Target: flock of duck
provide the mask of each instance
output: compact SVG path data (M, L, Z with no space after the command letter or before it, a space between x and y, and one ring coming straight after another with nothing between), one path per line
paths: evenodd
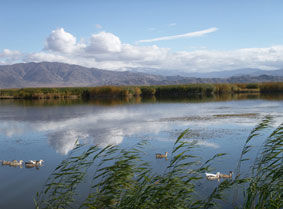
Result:
M227 174L223 174L219 172L218 172L215 174L209 173L205 173L207 179L210 180L218 180L218 182L220 178L232 178L232 176L233 172L231 170L227 176ZM35 167L38 168L43 165L41 164L45 161L41 160L31 160L24 163L26 168L31 168ZM2 166L9 166L18 167L16 166L22 167L22 165L24 161L22 160L16 161L18 160L8 161L2 160ZM164 153L166 154L156 153L156 159L160 159L164 158L167 160L168 151Z
M43 165L41 164L45 161L41 160L32 160L25 162L25 164L23 160L16 161L18 160L8 161L2 160L2 166L8 166L17 167L21 167L22 169L23 162L26 168L31 168L35 167L38 168Z
M233 172L231 170L227 176L227 174L223 174L219 172L215 173L217 174L209 173L205 173L206 178L209 180L218 180L219 182L220 178L232 178L232 176ZM166 161L167 159L168 152L165 152L165 154L157 153L156 154L156 159L160 159L164 158Z

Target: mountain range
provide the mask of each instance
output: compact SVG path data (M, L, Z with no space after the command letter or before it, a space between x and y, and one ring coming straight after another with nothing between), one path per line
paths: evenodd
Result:
M32 62L30 63L21 63L10 65L0 65L0 88L12 88L35 87L63 87L86 86L119 85L165 85L174 84L197 83L237 83L260 82L283 81L283 70L269 71L265 71L258 69L245 69L230 71L216 72L201 74L175 75L162 75L154 74L154 70L150 73L140 72L136 72L132 69L129 71L117 71L103 70L95 68L89 68L81 66L55 62L44 62L36 63ZM149 70L145 72L150 72Z
M215 71L202 73L200 72L187 72L178 70L170 69L163 69L161 70L153 68L129 68L126 70L133 72L139 72L152 74L159 75L165 75L170 76L179 75L185 77L207 78L228 78L234 76L242 76L246 75L253 76L267 75L276 76L283 76L283 69L277 70L263 70L255 68L247 68L231 70L221 71Z

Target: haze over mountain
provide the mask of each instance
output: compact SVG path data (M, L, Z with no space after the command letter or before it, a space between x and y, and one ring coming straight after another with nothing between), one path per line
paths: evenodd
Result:
M240 71L240 70L231 72L231 75L240 75L238 76L232 76L224 79L220 72L213 73L209 73L211 76L220 74L218 78L203 78L179 76L180 75L169 76L157 75L138 72L122 71L124 72L104 70L94 68L90 68L62 63L54 62L44 62L36 63L32 62L30 63L22 63L10 65L0 65L0 88L11 88L34 87L63 87L86 86L118 85L162 85L175 84L198 83L229 83L252 82L260 82L283 81L283 70L273 71L266 71L254 70L248 75L240 74L248 71ZM229 75L229 71L227 71L225 75Z
M247 68L231 70L222 71L202 72L190 72L178 70L169 69L165 69L159 70L161 69L147 68L129 68L128 71L135 72L139 72L152 74L159 75L175 76L177 75L187 77L208 78L228 78L234 76L242 76L246 75L253 76L265 75L276 76L283 76L283 69L277 70L264 70L253 68Z

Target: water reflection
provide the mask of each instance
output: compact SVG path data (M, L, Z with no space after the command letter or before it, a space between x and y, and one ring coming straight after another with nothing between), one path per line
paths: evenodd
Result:
M11 123L12 122L2 121L1 122L0 129L0 133L8 137L12 137L16 135L20 135L25 133L25 129L26 130L28 125L17 122L16 121Z
M236 100L236 102L219 102L234 98L232 94L228 98L219 98L210 103L205 103L212 98L203 99L201 104L198 100L188 100L191 102L173 103L168 100L166 103L151 103L157 99L151 99L149 103L143 103L139 100L132 101L136 105L121 105L111 106L114 103L106 101L110 106L98 105L97 101L88 101L84 103L83 101L60 101L64 104L48 105L49 100L39 101L9 101L0 101L1 106L0 113L0 133L8 138L12 138L18 136L28 136L31 134L39 135L43 138L47 138L48 144L55 149L57 153L64 155L68 154L74 147L77 140L87 143L95 144L102 147L111 144L119 145L126 139L134 137L158 141L174 141L179 133L189 126L193 129L189 138L193 138L198 141L197 145L213 149L218 149L221 147L219 143L210 140L213 138L219 138L225 135L230 135L247 131L246 128L253 127L260 119L265 114L272 114L282 119L282 101L248 100Z
M68 130L66 131L56 132L48 134L48 143L59 153L65 155L74 148L78 139L83 139L87 137L88 135L81 132L78 132L74 130Z
M116 145L122 143L125 136L143 133L159 133L159 129L167 127L157 123L155 123L149 126L145 126L144 124L154 120L154 114L149 114L145 112L136 112L134 108L127 109L127 107L123 107L116 109L104 109L104 110L92 108L86 111L83 109L78 108L76 112L82 112L82 116L73 118L67 113L60 108L58 109L53 109L52 113L47 110L37 114L37 117L33 117L34 113L38 113L38 110L33 111L26 111L24 117L23 115L19 117L20 120L24 120L26 122L20 122L11 120L0 124L0 133L5 135L10 138L20 135L23 135L31 132L44 134L48 139L48 143L59 153L66 154L73 149L77 140L87 141L98 146L104 146L110 144L114 144ZM66 120L62 119L62 112L65 113ZM56 120L59 115L61 120ZM45 119L39 122L40 118ZM38 117L40 113L43 117Z
M171 156L170 151L175 140L184 129L191 128L190 134L184 136L184 140L196 140L198 156L207 159L218 153L228 153L227 158L215 162L214 167L218 170L227 173L235 168L244 141L254 126L267 114L274 116L274 127L283 121L283 101L279 99L272 100L266 100L258 96L249 99L245 96L237 96L239 100L235 100L236 96L230 96L218 98L166 100L160 100L150 97L147 101L135 99L127 102L123 101L108 101L54 100L39 100L33 101L13 100L0 100L0 147L1 159L5 160L21 159L25 160L36 159L43 159L47 162L39 169L18 169L10 167L0 167L1 178L6 179L0 188L0 208L19 208L19 205L26 205L26 208L32 208L35 192L40 190L49 175L58 165L73 148L77 140L81 142L103 147L109 144L120 144L124 146L132 146L141 140L151 140L145 150L144 160L151 162L158 173L166 168ZM169 151L168 160L155 160L155 153L164 153ZM23 198L17 202L13 200ZM20 188L12 191L11 188ZM256 140L256 145L261 143ZM247 169L251 166L247 163ZM20 181L21 187L17 187ZM205 186L204 191L209 187Z
M219 144L203 140L196 140L196 145L201 146L212 148L215 148L216 149L220 147Z

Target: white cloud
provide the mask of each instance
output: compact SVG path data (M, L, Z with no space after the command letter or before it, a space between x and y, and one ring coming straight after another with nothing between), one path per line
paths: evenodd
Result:
M100 33L92 35L90 39L90 42L87 48L86 49L87 52L94 53L103 53L116 52L120 52L121 50L121 43L120 38L111 33L104 32L100 32Z
M46 40L45 47L46 50L51 50L51 51L67 53L71 53L77 50L81 47L83 47L83 45L81 44L77 44L76 39L73 35L67 32L62 28L58 28L60 29L53 30Z
M15 50L4 49L2 52L1 54L0 52L0 57L9 56L14 57L12 56L17 56L21 54L19 51Z
M166 40L170 40L182 38L186 38L199 37L204 35L210 33L214 32L218 30L218 28L214 27L212 28L211 28L204 30L192 32L178 35L170 36L158 37L158 38L143 40L138 41L138 43L152 42Z
M155 61L159 62L167 58L169 50L170 49L165 48L161 48L155 45L151 46L135 46L128 44L123 44L123 47L119 58L122 58L123 60L127 59L129 61L138 61L142 62Z
M263 48L250 48L233 50L219 51L207 50L207 49L187 51L180 51L174 52L167 48L163 48L156 45L146 46L142 46L126 43L122 43L118 36L107 32L101 32L94 34L83 42L77 42L77 38L70 33L66 32L62 27L53 31L47 38L44 50L38 52L28 53L22 53L14 50L4 49L0 54L0 64L11 64L19 62L31 62L50 61L63 62L71 64L76 64L88 67L93 67L112 70L124 70L137 67L146 69L149 68L154 68L162 72L162 69L170 70L171 69L177 72L191 72L195 71L202 72L229 70L240 68L247 68L276 69L282 68L283 64L283 45L274 46ZM190 33L190 36L199 36L216 29L211 29Z
M1 52L0 53L0 63L4 64L9 63L13 63L22 58L23 54L20 52L16 50L5 49Z
M30 55L25 58L24 57L24 61L28 62L32 61L37 62L43 61L54 62L63 62L70 63L73 61L62 55L48 52L37 52L39 53L34 53L28 54Z

